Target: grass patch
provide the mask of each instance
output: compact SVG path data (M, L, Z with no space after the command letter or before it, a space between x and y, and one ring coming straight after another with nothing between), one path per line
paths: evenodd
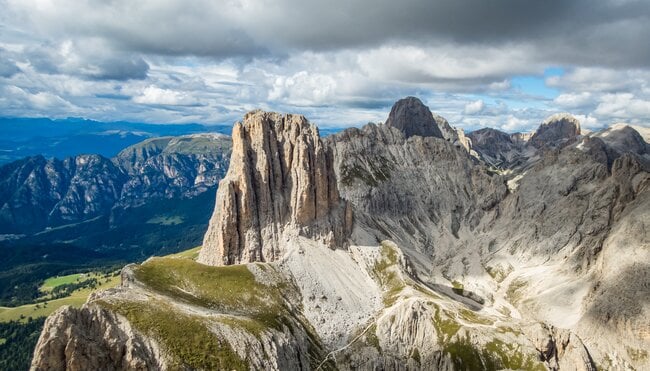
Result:
M521 299L522 295L519 291L528 285L527 284L526 281L519 279L515 279L508 288L506 292L506 298L513 304L517 303Z
M385 306L390 306L394 304L397 299L399 294L406 286L405 282L401 277L399 269L398 254L396 250L388 242L382 242L381 246L380 255L373 267L372 272L380 284L384 291L383 300Z
M512 269L508 270L502 269L501 267L497 266L493 267L489 266L486 266L485 269L486 271L496 282L501 283L508 275Z
M378 350L380 354L382 353L382 349L380 345L379 340L376 334L377 329L376 324L373 324L368 330L365 335L365 342L369 345L374 347Z
M418 348L414 348L411 354L411 358L413 359L419 364L421 363L421 359L420 354Z
M412 287L412 288L430 298L437 299L442 299L442 298L431 290L418 283L415 283Z
M40 289L42 292L46 292L50 291L59 286L66 284L71 284L80 281L81 278L86 276L86 274L77 273L79 274L72 274L70 275L53 277L46 279Z
M442 317L443 310L437 306L434 316L432 320L437 332L438 339L440 343L446 343L450 341L453 336L460 330L461 326L458 322L452 319L453 317L448 312L444 312L446 319Z
M115 303L97 302L101 306L126 317L130 324L139 331L158 340L160 344L171 357L170 369L248 370L248 363L236 353L226 339L220 338L208 329L208 324L198 317L179 313L162 302L149 304L133 302L119 302Z
M523 354L519 349L519 345L508 344L496 339L486 344L480 349L473 345L470 340L468 334L466 336L446 345L444 350L451 355L452 361L456 369L463 370L483 370L494 371L504 369L521 370L540 371L547 370L543 363L539 361L536 354Z
M511 333L517 336L519 336L523 335L523 332L519 330L517 330L511 327L504 326L500 326L498 327L497 328L497 332L500 333Z
M324 352L321 341L306 320L288 308L287 302L296 288L269 264L255 264L264 275L264 283L256 281L256 277L246 265L236 265L215 267L199 264L190 259L166 257L151 259L139 266L133 267L133 273L136 279L155 292L185 303L211 309L224 315L214 319L213 324L221 324L229 327L238 332L245 332L259 339L264 334L272 330L287 332L306 331L309 345L309 358L312 365L318 365L322 359ZM192 359L199 359L200 353L211 352L202 345L197 343L192 346L199 349ZM224 365L213 364L209 367L195 367L206 369L237 369L237 367L228 368ZM185 360L189 350L176 351ZM222 351L228 356L229 351L226 349ZM180 347L177 343L168 347ZM157 335L164 337L166 333ZM124 309L116 308L118 312Z
M166 226L170 226L182 224L184 220L181 216L175 215L159 215L147 220L146 224L156 224Z
M626 347L626 351L628 355L633 361L637 362L648 359L648 352L647 350L631 348L632 347Z
M223 313L255 316L264 321L278 317L284 309L282 291L287 288L287 282L279 281L274 285L267 285L257 282L253 274L246 265L236 265L217 267L206 266L188 259L154 258L134 268L135 277L150 288L164 295L179 299L189 303L219 311Z
M467 309L461 309L459 312L461 318L464 320L473 324L491 325L495 322L487 318L479 316L479 315L472 311Z
M484 359L482 356L481 351L475 347L470 341L469 336L465 336L445 345L444 350L445 352L450 354L453 363L456 370L496 370L497 366L495 362L488 357Z
M177 253L164 256L170 258L185 259L195 260L198 258L200 250L201 250L202 246L200 246L193 248Z
M535 354L523 354L520 350L520 346L512 344L505 343L497 339L495 339L485 345L484 352L486 352L486 356L496 361L498 368L503 368L517 370L538 370L542 371L547 369L546 368L543 363L538 360L538 356Z
M452 281L452 288L453 292L457 294L462 296L464 291L464 286L461 282L457 281Z
M74 291L71 295L66 297L37 303L24 305L16 307L0 307L0 322L19 321L24 322L29 318L36 318L48 316L62 306L67 305L78 308L86 302L89 295L93 292L118 286L120 283L120 279L119 275L111 275L98 281L99 285L94 288L89 287Z

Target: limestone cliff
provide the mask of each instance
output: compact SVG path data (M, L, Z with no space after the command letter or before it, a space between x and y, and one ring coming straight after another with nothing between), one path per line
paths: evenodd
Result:
M199 261L211 265L222 265L246 262L278 260L285 253L283 242L291 235L301 235L319 240L331 247L342 247L346 242L351 223L351 216L345 202L340 198L333 169L331 152L323 145L316 127L312 125L302 115L284 115L259 111L253 111L246 115L243 122L235 124L233 131L233 147L230 167L226 176L219 185L215 210L205 237Z

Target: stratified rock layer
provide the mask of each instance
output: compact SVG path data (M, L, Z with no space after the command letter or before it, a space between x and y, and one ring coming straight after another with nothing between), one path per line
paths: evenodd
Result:
M300 115L284 115L259 111L253 111L246 115L243 123L236 123L233 129L233 149L230 168L225 178L220 182L215 209L198 261L211 265L222 265L258 261L271 261L279 259L284 253L283 241L290 236L301 235L319 240L331 247L343 246L349 233L351 215L340 198L332 165L332 155L321 141L317 128Z

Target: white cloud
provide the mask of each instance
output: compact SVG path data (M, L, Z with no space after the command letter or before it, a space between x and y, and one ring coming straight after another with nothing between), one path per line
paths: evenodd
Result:
M602 97L595 112L597 114L615 120L626 120L632 123L645 122L650 119L650 100L640 99L629 93L617 93L615 94L607 94Z
M554 99L554 103L555 103L562 108L580 108L592 103L592 94L588 92L582 92L580 93L565 93L560 95Z
M463 112L467 115L473 115L482 112L485 106L484 101L480 99L475 101L467 103L464 108Z
M311 74L306 71L301 71L290 76L280 76L275 79L273 86L268 95L269 100L274 101L282 100L288 103L296 105L311 105L331 103L335 100L335 94L337 90L337 82L332 76L320 74Z
M48 92L40 91L32 93L14 85L5 87L0 92L0 109L4 112L17 116L22 116L22 112L32 110L39 112L47 112L52 116L58 117L65 116L79 112L79 108L57 95Z
M140 104L162 105L179 106L189 106L198 105L199 101L186 92L181 92L168 89L162 89L155 86L149 86L144 89L140 95L133 97L133 101Z
M527 131L531 129L531 126L529 121L518 118L511 114L511 115L506 116L506 122L500 126L501 129L507 132Z
M577 118L580 123L582 129L592 130L596 130L601 129L603 125L600 123L596 117L589 115L575 115L573 116Z

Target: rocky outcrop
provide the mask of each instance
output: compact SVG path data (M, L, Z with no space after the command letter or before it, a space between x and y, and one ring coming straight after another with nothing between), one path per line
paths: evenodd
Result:
M505 180L497 175L489 174L485 168L476 164L467 151L441 138L414 136L408 138L396 128L386 125L369 124L360 129L352 128L326 138L328 145L332 148L341 193L353 205L355 213L355 238L368 244L387 239L393 240L409 253L422 278L430 275L433 263L431 259L434 251L451 253L460 242L459 237L474 230L482 218L491 211L506 194Z
M219 185L215 210L205 237L199 260L203 264L217 265L259 261L272 261L281 258L285 251L284 243L290 235L300 235L320 240L332 248L345 246L351 225L350 211L339 195L336 178L332 165L332 157L328 148L323 145L316 127L312 125L301 115L284 115L259 111L254 111L245 115L244 122L235 124L233 131L233 150L228 173Z
M407 97L396 102L393 106L386 122L386 126L395 128L402 132L406 138L415 136L444 138L430 110L418 98L412 97Z
M513 167L521 163L523 158L522 153L525 143L518 134L510 134L491 128L484 128L469 133L468 135L472 142L472 147L479 155L483 161L492 166L499 168L508 168Z
M570 370L595 371L596 368L591 357L580 338L568 330L555 328L542 323L538 323L524 328L524 331L531 340L539 353L539 358L546 363L550 370Z
M620 153L632 152L641 155L650 155L650 145L648 145L640 133L630 126L626 125L619 125L613 126L595 134L594 137L600 138L610 147Z
M464 148L467 151L474 156L477 156L476 152L473 151L472 146L472 142L470 138L464 134L463 129L457 128L452 127L445 118L435 114L433 114L434 121L440 130L444 138L448 141L454 144L455 146Z
M94 370L141 370L162 369L166 368L157 344L134 330L130 324L122 317L105 309L95 306L88 306L81 309L63 307L48 317L44 325L44 329L34 352L39 355L33 359L31 370L67 370L71 371Z
M555 148L567 145L576 141L576 137L581 134L579 121L574 117L568 114L557 114L548 118L537 130L530 139L529 143L536 148L549 147Z

